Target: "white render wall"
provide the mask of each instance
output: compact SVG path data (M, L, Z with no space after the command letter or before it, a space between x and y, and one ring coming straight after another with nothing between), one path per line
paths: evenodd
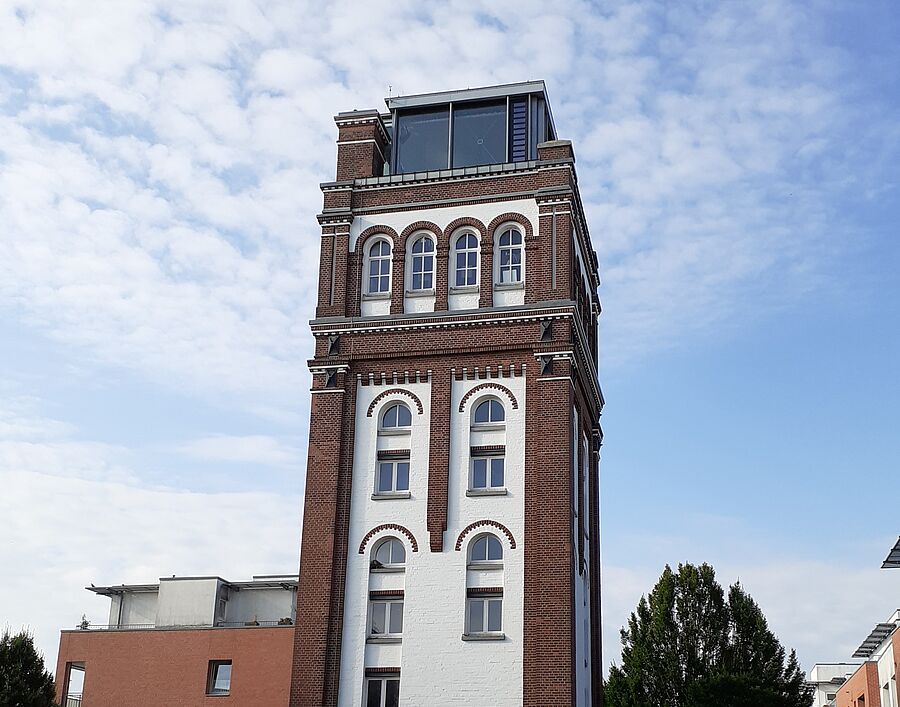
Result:
M214 624L215 610L221 580L217 578L160 579L156 623L156 627L169 626L201 626Z
M430 382L358 386L350 526L339 703L341 707L358 707L362 702L365 667L401 667L401 703L402 707L444 706L482 704L494 707L519 707L522 703L524 544L524 459L525 389L524 376L454 381L451 390L450 467L448 490L448 524L442 553L431 553L426 525L428 463L430 444ZM504 547L504 569L470 576L472 584L495 583L502 574L504 641L464 641L468 543L484 531L495 532ZM506 449L505 480L508 493L504 496L467 497L471 413L479 401L489 394L503 401L506 413ZM407 403L412 413L410 476L410 499L372 500L379 410L398 399ZM403 639L399 644L366 644L366 623L369 589L400 588L405 590ZM391 535L401 540L407 548L406 572L369 575L370 553L380 539ZM373 528L384 523L398 523L413 532L420 551L413 553L404 534L384 531L370 540L364 556L357 553L361 540ZM511 531L517 544L513 551L505 534L488 526L469 532L461 551L455 551L456 538L472 522L484 519L499 521ZM365 416L372 399L394 386L417 394L425 411L418 416L415 404L405 395L382 399L372 417ZM489 388L470 398L462 414L458 412L460 401L469 390L481 384L494 382L511 389L519 408L514 410L507 396ZM404 448L400 437L389 437L390 447ZM483 438L476 444L497 443ZM407 222L420 216L405 214Z

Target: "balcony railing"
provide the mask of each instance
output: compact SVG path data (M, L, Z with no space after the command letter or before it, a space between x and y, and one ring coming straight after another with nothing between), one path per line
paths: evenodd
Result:
M81 707L82 703L82 693L68 693L66 701L64 707Z
M82 624L75 627L80 630L94 631L139 630L148 630L152 629L169 630L220 627L224 628L290 626L294 624L292 620L286 618L275 620L219 621L212 626L205 624L175 625L158 627L154 624L128 624L114 625Z

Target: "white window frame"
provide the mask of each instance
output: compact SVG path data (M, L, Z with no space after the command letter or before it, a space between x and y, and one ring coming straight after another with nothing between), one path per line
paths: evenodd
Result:
M485 569L502 568L503 564L504 550L503 544L499 537L492 533L482 533L475 537L469 544L467 549L468 553L468 567L475 569ZM499 544L501 555L499 559L474 559L473 555L476 543L483 539L487 539L488 543L488 548L491 538Z
M369 599L367 622L367 637L371 639L397 639L402 638L404 617L404 597L398 597L394 598L388 597L378 597ZM373 625L375 613L375 606L379 604L385 604L385 633L373 633ZM392 617L398 610L400 614L400 632L395 632L390 631Z
M406 559L408 556L408 551L404 543L395 536L388 536L379 539L373 545L370 557L370 572L377 572L381 571L390 572L405 571ZM375 568L371 566L376 560L376 555L378 551L382 546L391 541L398 543L403 550L404 554L404 561L400 563L394 562L385 563L379 568Z
M506 407L498 397L494 396L486 396L477 400L471 407L471 418L470 423L471 427L479 430L492 429L503 429L506 425L507 412ZM476 422L475 418L477 410L485 403L489 403L494 402L499 405L503 412L503 420L499 421L490 421L490 411L488 422Z
M365 244L363 276L365 285L363 292L370 298L389 298L392 287L393 253L393 243L386 237L381 236L369 241ZM371 275L372 263L376 261L387 262L387 274L381 273L381 266L377 276ZM372 251L376 246L385 243L389 249L387 255L380 255L373 258ZM371 287L371 277L379 277L379 289L373 291ZM383 277L387 277L387 286L385 290L380 289L381 281Z
M398 457L396 458L380 459L376 460L376 469L374 495L409 495L410 467L410 461L409 457ZM391 487L388 491L380 488L382 465L391 465ZM407 482L407 487L403 489L397 488L397 479L398 471L397 466L400 464L406 464Z
M469 491L476 492L482 492L501 491L506 489L506 465L505 454L496 454L484 453L471 456L469 479ZM486 486L475 486L475 471L476 463L481 460L485 461ZM493 466L492 461L498 460L502 463L503 483L499 485L492 484L493 470Z
M477 290L480 283L480 236L472 230L464 230L453 234L453 245L451 249L450 266L450 289L458 291ZM473 267L468 266L468 256L465 268L457 268L458 255L464 253L468 255L474 253L475 257L475 263ZM459 248L459 241L464 237L474 238L474 247ZM460 270L466 270L466 282L458 285L457 276ZM474 283L468 282L469 273L474 270Z
M388 682L396 681L398 684L398 699L399 697L399 692L400 674L381 674L367 675L364 681L364 691L362 701L363 707L368 705L369 682L380 682L381 684L379 707L387 707L386 696L387 691L386 686Z
M520 226L514 223L508 223L503 225L495 231L494 284L496 289L517 289L524 286L525 278L525 242L524 235ZM504 251L519 251L520 255L519 272L519 279L503 282L504 269L512 273L515 266L511 263L506 266L502 265L502 256ZM511 231L518 235L520 242L516 245L501 245L501 240L505 234Z
M415 295L433 294L435 289L436 271L436 260L437 252L435 240L432 236L426 233L419 233L412 237L408 256L410 265L407 292ZM415 250L416 246L423 241L431 243L431 250L417 254ZM431 283L430 287L424 287L424 279L426 275L430 275ZM415 281L417 275L422 277L422 286L416 288ZM425 268L424 264L428 257L431 261L431 269ZM416 268L420 262L420 271Z
M503 637L503 593L498 593L479 596L467 597L465 618L466 624L466 636L471 637ZM500 623L499 627L492 629L488 626L489 614L489 604L495 602L500 603ZM481 630L473 630L473 626L471 617L472 613L472 607L476 604L481 604L481 613L482 625Z
M390 435L410 434L412 421L412 412L407 403L402 400L393 399L387 402L383 407L378 416L378 430L379 434ZM410 425L387 427L384 426L384 419L388 412L397 405L405 408L410 415Z

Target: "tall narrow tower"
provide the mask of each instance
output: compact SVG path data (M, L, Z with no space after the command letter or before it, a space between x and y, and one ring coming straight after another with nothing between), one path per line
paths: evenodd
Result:
M291 699L291 707L448 707L452 705L554 707L601 705L599 517L598 466L602 396L597 380L598 269L580 199L571 142L558 140L543 81L386 99L389 112L357 111L337 114L337 181L323 184L322 239L317 312L311 326L315 342L309 447Z

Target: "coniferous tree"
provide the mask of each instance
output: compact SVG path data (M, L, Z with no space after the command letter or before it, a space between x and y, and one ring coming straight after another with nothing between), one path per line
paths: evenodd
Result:
M806 686L794 652L786 659L785 649L770 630L760 608L738 583L733 585L726 596L711 566L684 564L675 573L668 565L648 597L642 597L622 634L622 665L611 667L605 695L608 707L772 707L810 707L813 695Z
M12 636L6 628L0 640L0 707L54 707L55 688L53 675L45 670L43 658L35 650L32 636L26 630Z

